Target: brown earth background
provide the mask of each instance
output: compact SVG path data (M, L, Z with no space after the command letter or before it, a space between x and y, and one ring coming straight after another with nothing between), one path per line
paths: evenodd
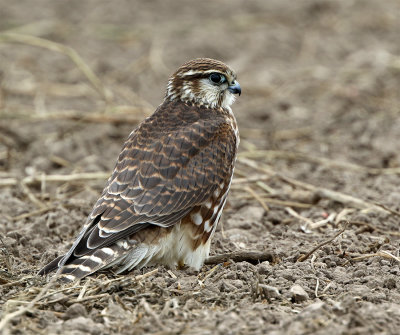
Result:
M399 334L400 325L400 229L400 2L396 0L324 0L114 1L0 0L0 238L0 334L224 334ZM237 252L242 259L231 256L224 262L205 265L199 273L187 269L147 268L122 277L103 272L75 284L46 286L47 278L36 277L36 272L47 262L68 249L100 193L122 145L131 130L162 101L168 76L183 62L196 57L218 58L236 69L243 93L233 107L240 127L241 145L232 191L212 245L212 255ZM266 261L250 260L242 251L264 252Z

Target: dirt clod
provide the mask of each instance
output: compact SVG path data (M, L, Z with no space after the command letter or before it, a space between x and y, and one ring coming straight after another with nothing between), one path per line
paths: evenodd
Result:
M85 306L80 303L74 303L66 310L64 318L65 318L65 320L71 319L79 317L85 317L87 316L87 312Z

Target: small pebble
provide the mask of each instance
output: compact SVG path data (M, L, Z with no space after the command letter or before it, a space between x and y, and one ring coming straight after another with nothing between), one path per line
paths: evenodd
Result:
M261 288L267 293L268 297L273 298L279 298L281 295L279 291L276 287L270 286L271 285L260 284L259 287Z
M296 284L291 287L290 292L292 296L292 300L297 303L299 303L305 301L309 299L309 297L307 293L300 285Z

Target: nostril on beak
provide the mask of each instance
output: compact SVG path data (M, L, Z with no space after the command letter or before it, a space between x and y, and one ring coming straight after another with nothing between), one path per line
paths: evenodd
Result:
M228 90L232 93L234 94L238 94L240 97L241 93L241 88L239 83L235 81L233 85L228 86Z

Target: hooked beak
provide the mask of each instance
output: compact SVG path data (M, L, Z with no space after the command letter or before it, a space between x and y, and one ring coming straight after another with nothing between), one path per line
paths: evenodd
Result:
M240 97L241 93L241 89L240 84L236 81L234 81L233 85L228 86L228 90L232 93L235 94L239 94Z

